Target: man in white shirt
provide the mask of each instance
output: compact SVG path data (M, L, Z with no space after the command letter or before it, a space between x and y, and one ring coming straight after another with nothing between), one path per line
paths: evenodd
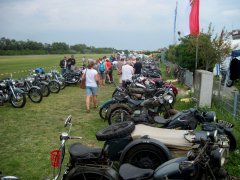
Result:
M129 61L128 60L126 64L122 66L122 85L125 89L126 85L126 81L132 81L132 75L134 74L134 70L132 66L130 64L131 62Z

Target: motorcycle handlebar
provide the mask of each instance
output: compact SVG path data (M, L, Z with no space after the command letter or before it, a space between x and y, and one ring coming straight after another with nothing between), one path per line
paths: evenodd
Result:
M69 139L82 139L82 137L76 136L70 136Z

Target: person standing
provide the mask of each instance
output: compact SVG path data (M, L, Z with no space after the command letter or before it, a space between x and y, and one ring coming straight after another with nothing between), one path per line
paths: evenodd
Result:
M100 59L99 63L98 64L98 71L100 78L100 86L105 86L105 77L106 79L105 73L106 69L105 62L104 63L103 59Z
M88 66L84 71L82 77L82 78L86 78L86 112L89 113L90 111L90 102L92 96L92 100L94 108L97 108L97 91L99 79L98 72L92 67L94 67L94 63L95 62L91 61Z
M86 59L84 55L82 58L82 66L86 65Z
M133 67L134 69L134 74L141 74L142 64L143 63L141 63L139 58L136 58L136 62Z
M105 63L106 71L106 80L109 82L107 83L112 83L113 82L112 69L112 64L108 58L107 58Z
M126 83L127 81L131 81L132 83L132 75L134 74L134 70L132 66L130 65L131 63L132 62L128 60L125 65L122 66L122 87L126 88Z
M119 83L120 84L122 84L122 67L124 64L124 58L122 58L117 62L116 66L117 72Z
M75 66L76 62L74 55L71 55L70 61L71 63L71 67L70 68L72 71L75 70Z
M63 76L66 72L67 68L67 62L68 64L67 60L67 56L64 56L64 60L63 58L60 62L61 72Z

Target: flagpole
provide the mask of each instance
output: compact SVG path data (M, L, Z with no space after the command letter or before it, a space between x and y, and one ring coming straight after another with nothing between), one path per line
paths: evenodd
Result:
M196 53L195 66L195 71L197 69L198 63L198 57L199 43L199 35L197 35L196 40Z

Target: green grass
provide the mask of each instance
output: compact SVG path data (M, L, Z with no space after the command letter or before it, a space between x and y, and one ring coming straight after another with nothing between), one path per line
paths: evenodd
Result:
M59 147L59 133L65 131L64 125L64 118L71 114L73 117L73 125L71 134L84 137L81 142L92 147L102 147L103 142L98 142L95 137L95 133L102 128L108 126L107 122L102 121L98 114L98 109L92 109L90 114L85 113L85 92L77 86L70 86L72 87L67 87L58 94L52 94L48 97L43 98L43 101L39 104L34 104L27 99L27 105L22 109L14 109L9 102L0 107L0 171L8 175L15 175L23 179L31 180L42 179L48 177L52 177L52 169L50 165L50 151ZM0 57L0 74L4 69L4 72L13 72L21 68L25 69L25 67L32 68L58 65L59 61L62 57L62 55L52 55L50 56L26 56ZM227 167L231 175L239 176L240 172L239 157L240 159L239 150L238 150L230 154L230 159ZM99 89L99 94L98 99L100 104L109 98L114 89L113 85L108 85ZM213 108L221 119L229 120L235 124L235 133L238 139L240 134L239 123L230 118L231 117L221 113L218 108ZM193 106L193 104L180 102L178 97L177 99L176 108L180 110L182 109L186 109ZM77 64L81 66L81 55L76 55ZM96 55L95 57L102 57L102 55ZM88 55L87 57L93 57L95 56Z
M38 67L43 67L47 71L53 67L60 68L59 65L60 60L63 59L64 55L28 55L24 56L0 56L0 79L6 77L8 77L11 73L15 79L21 77L25 76L30 73L29 72ZM74 54L76 61L76 66L82 66L82 57L85 56L86 60L90 58L92 59L96 59L102 57L107 54L86 54L82 55L80 54L76 54L75 56ZM71 56L69 55L65 55L69 57Z

